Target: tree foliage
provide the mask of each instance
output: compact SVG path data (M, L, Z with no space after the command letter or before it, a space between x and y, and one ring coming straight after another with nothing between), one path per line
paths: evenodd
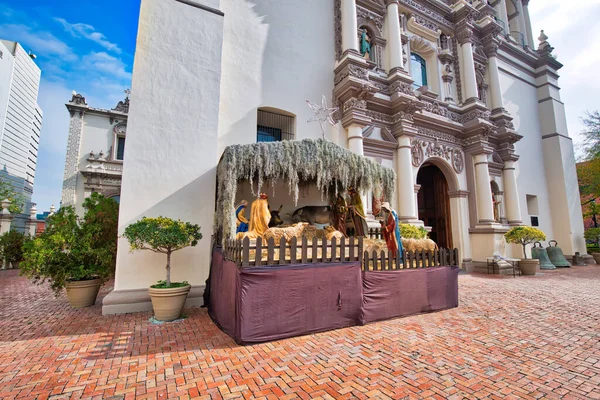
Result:
M154 252L166 254L167 258L165 287L171 287L170 272L170 259L171 253L189 246L196 246L202 237L199 226L188 222L184 222L164 217L151 218L143 217L142 219L128 226L123 235L129 242L132 250L149 250Z
M600 158L600 112L598 110L591 112L586 112L585 117L582 118L582 121L585 126L585 130L582 132L585 138L585 154L586 160L590 160Z
M504 235L507 243L520 244L522 245L524 258L527 259L526 250L526 246L533 243L546 240L546 235L540 230L536 228L527 226L518 226L512 228Z
M0 179L0 201L8 199L11 203L8 209L11 214L22 214L26 199L24 195L17 193L10 182Z
M586 230L585 229L584 235L585 239L591 241L592 241L596 244L600 243L600 228L590 228Z
M67 281L77 281L98 278L104 281L114 274L116 259L117 226L118 216L118 204L112 199L105 198L101 195L94 193L84 203L85 217L79 218L72 207L63 207L56 213L48 218L45 231L37 238L24 244L24 259L20 266L21 274L31 278L34 282L39 284L49 281L57 296Z

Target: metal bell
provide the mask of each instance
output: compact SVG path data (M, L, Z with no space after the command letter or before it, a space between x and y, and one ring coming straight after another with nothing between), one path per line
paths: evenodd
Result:
M548 242L549 246L546 248L548 256L551 262L558 268L567 268L571 267L571 265L564 255L556 240L552 240ZM554 246L551 244L554 243Z
M553 270L557 268L550 260L547 252L540 242L535 242L534 246L531 251L532 257L534 259L538 259L540 264L540 269L545 270Z

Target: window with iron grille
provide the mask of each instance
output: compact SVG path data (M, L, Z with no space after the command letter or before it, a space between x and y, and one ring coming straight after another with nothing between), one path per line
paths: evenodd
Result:
M287 140L293 140L294 138L295 119L293 116L281 114L275 112L258 109L257 118L257 142L269 142Z

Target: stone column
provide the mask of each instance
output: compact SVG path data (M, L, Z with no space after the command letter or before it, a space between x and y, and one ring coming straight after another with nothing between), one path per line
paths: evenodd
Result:
M356 124L351 124L347 129L348 145L348 149L352 152L359 155L364 156L363 145L363 134L362 136L363 129L360 125Z
M529 0L522 0L522 4L524 24L524 28L526 32L524 32L524 33L526 37L527 43L530 48L535 49L535 44L532 32L532 30L529 12L528 7Z
M342 33L342 51L353 50L357 53L359 51L357 34L358 30L357 22L356 1L354 0L341 0Z
M10 231L11 223L13 217L10 213L8 209L11 203L10 200L6 199L4 200L3 200L1 204L2 206L2 210L0 216L0 235Z
M421 187L421 185L417 184L414 185L415 197L415 215L418 219L419 215L419 211L418 198L418 193Z
M411 149L411 139L407 136L400 136L398 139L398 147L396 155L396 173L397 177L398 217L402 222L416 221L417 217L415 214L415 203L414 186L413 171Z
M394 68L404 68L403 61L402 47L401 34L400 19L398 5L398 0L387 0L387 17L388 39L387 48L388 46L389 68L390 72Z
M521 225L522 223L517 183L516 178L516 161L506 161L504 166L503 173L504 198L506 217L510 225Z
M500 20L504 23L504 29L505 29L504 33L505 35L509 35L510 34L510 30L508 17L506 4L506 0L500 0L497 6L498 8L498 16Z
M473 158L475 171L475 178L477 202L477 218L479 224L489 224L495 222L493 208L492 196L490 182L490 176L488 166L487 154L482 153L474 156Z
M493 110L500 109L504 109L503 105L502 90L500 84L499 72L498 65L498 61L497 57L495 53L491 54L488 54L488 74L490 86L489 87L490 92L491 108Z
M465 95L464 93L463 103L465 103L472 99L478 99L477 84L472 44L471 42L472 32L469 28L465 28L459 32L457 36L461 49L462 62L461 69L463 76L463 80Z

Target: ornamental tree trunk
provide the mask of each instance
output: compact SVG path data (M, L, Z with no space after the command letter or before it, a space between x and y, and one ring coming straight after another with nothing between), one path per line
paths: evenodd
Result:
M522 243L523 251L524 259L527 259L526 250L526 244L524 243Z
M166 279L166 287L170 287L171 283L170 274L170 261L171 253L170 249L167 253L167 261L166 270L167 274Z

